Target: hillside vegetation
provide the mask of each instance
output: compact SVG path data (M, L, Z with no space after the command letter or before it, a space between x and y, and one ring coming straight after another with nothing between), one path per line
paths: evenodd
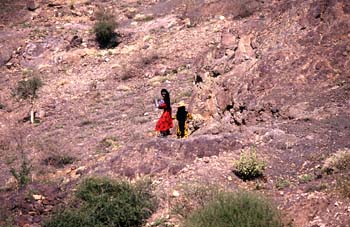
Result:
M350 4L348 0L144 0L106 0L102 1L82 0L1 0L0 5L0 169L0 226L163 226L214 226L233 226L232 222L241 226L252 226L350 227L350 168L349 163L350 133ZM154 106L154 100L161 98L160 90L164 88L170 91L173 117L181 100L194 117L189 123L190 135L188 139L177 139L175 127L167 138L158 138L154 128L162 112ZM93 202L81 195L83 189ZM241 212L240 206L247 208L247 212ZM258 215L246 215L250 212Z

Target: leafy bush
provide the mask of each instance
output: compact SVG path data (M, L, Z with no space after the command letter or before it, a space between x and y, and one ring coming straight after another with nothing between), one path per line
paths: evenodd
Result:
M340 174L336 179L337 185L337 189L338 189L342 196L349 198L350 198L350 171L346 172L348 173Z
M42 82L40 78L36 77L33 77L33 78L26 80L22 80L18 82L18 84L17 88L15 92L15 95L19 96L19 97L24 99L31 98L36 98L38 89L42 86Z
M324 165L323 164L322 170L328 174L330 174L334 172L339 172L343 171L350 170L350 149L346 149L342 150L339 150L335 153L330 156L330 157L326 159Z
M23 151L21 154L22 160L20 168L18 171L14 168L11 168L10 171L13 176L16 180L19 187L20 188L22 188L26 186L30 181L30 173L32 169L32 167L26 157Z
M239 160L235 162L234 167L235 167L234 171L237 176L244 180L250 180L259 177L263 175L263 170L265 169L266 165L264 161L258 159L255 149L251 149L241 153L240 158Z
M349 197L350 199L350 149L346 148L346 149L339 150L328 158L325 162L322 169L328 174L332 174L333 173L337 174L336 179L337 184L337 188L344 197Z
M267 200L255 194L243 192L237 193L227 193L219 193L216 197L205 206L192 213L185 221L183 226L190 227L198 227L202 226L209 227L227 227L231 226L238 227L283 227L279 213L275 207Z
M73 209L62 213L58 213L50 220L44 224L44 227L81 227L126 226L142 226L147 218L150 216L155 209L156 205L155 199L151 191L150 182L141 181L133 185L125 181L115 181L104 178L89 178L82 183L78 189L76 196L81 203L79 209Z
M117 41L117 34L113 31L116 29L117 25L114 15L110 12L106 10L99 10L96 14L96 20L97 20L94 26L94 31L96 38L96 40L99 44L101 48L109 48L117 46L118 42Z
M66 210L68 211L59 212L51 218L51 220L43 224L45 225L42 226L47 227L84 227L82 226L90 227L97 226L95 227L103 226L92 222L94 220L87 214L89 213L78 210Z

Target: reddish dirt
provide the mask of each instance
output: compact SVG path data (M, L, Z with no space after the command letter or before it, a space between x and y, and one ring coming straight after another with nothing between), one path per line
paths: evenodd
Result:
M244 189L260 192L273 199L282 212L287 226L306 227L349 227L350 198L343 198L336 188L335 175L328 175L320 171L325 159L333 153L350 147L350 77L349 5L346 0L298 1L245 1L245 7L234 1L141 1L126 0L121 2L109 1L97 2L81 0L72 1L39 1L40 8L30 13L23 7L24 3L2 1L0 41L1 48L0 65L0 169L0 202L5 205L1 208L0 227L12 221L19 226L38 226L57 205L65 202L78 182L86 176L103 176L135 178L148 175L154 182L161 203L158 211L148 222L169 215L171 223L178 224L182 221L170 213L172 203L186 194L182 185L218 185L229 190ZM167 139L157 138L153 128L161 112L154 107L154 99L159 98L162 87L170 91L174 115L179 101L184 100L195 117L191 124L192 133L189 139L178 140L174 133ZM118 31L121 35L121 45L109 50L99 50L90 31L94 23L94 12L98 6L108 6L114 12L119 23ZM244 182L232 173L233 164L243 150L252 148L269 164L262 179ZM33 125L27 121L32 105L26 100L20 100L12 95L18 81L38 75L44 83L33 106L38 115L39 122ZM24 189L16 191L16 182L9 171L11 167L19 170L22 152L33 166L30 175L33 181ZM73 158L73 163L58 167L44 161L56 156ZM82 44L73 47L70 42L75 35L83 39ZM30 193L45 196L35 199L25 197ZM289 183L284 188L277 187L282 180ZM174 189L180 193L179 198L173 196ZM138 18L151 14L145 21Z

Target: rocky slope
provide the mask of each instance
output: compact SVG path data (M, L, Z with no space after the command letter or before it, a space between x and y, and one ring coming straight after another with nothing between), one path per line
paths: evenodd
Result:
M69 194L72 187L83 177L93 175L124 176L133 179L144 175L153 177L162 204L152 220L170 214L171 203L178 198L173 196L174 189L182 195L182 185L201 184L213 184L232 189L242 188L259 191L274 199L284 214L287 224L303 227L330 226L349 226L350 202L336 191L334 177L319 173L324 160L334 152L350 147L350 57L350 6L347 0L281 1L230 1L226 0L162 1L87 1L42 0L37 2L39 8L29 12L24 1L1 1L0 24L0 101L1 169L0 178L1 192L0 201L5 203L0 219L4 220L12 214L17 225L38 226L46 215ZM153 130L160 112L154 108L153 99L159 98L162 87L170 91L174 112L178 102L184 99L193 115L193 132L188 140L177 140L174 134L166 139L157 138ZM95 20L94 15L98 7L109 8L116 15L121 44L113 49L99 49L91 31ZM262 181L243 182L232 173L233 164L242 150L252 148L269 164ZM12 95L18 81L38 75L44 83L33 106L40 119L40 123L30 124L27 120L32 105L26 100L20 100ZM14 180L9 170L12 166L18 169L21 162L21 150L31 162L33 183L27 188L45 197L30 201L25 198L26 191L13 191ZM74 162L61 168L54 159L55 155L74 158ZM275 186L281 179L288 180L290 185L281 189ZM82 39L82 43L73 41L74 35ZM171 217L176 225L180 222L175 217Z

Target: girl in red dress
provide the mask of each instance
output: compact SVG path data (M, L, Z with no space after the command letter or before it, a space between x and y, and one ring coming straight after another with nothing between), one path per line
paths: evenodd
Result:
M163 98L164 99L159 102L158 108L164 110L156 125L156 126L155 130L160 132L160 137L165 137L170 134L170 128L172 128L173 127L172 112L170 101L170 97L169 93L166 89L162 89L161 92L161 94Z

